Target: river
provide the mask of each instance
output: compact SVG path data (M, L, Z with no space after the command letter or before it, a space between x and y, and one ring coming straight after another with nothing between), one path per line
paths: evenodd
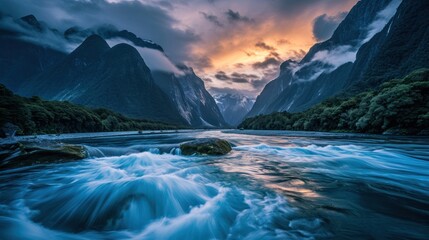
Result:
M92 134L75 134L44 137L62 142L85 145L91 157L84 160L58 164L41 164L0 171L0 239L245 239L429 239L429 138L331 133L264 131L214 130L209 131L195 131ZM227 155L218 157L198 156L182 156L177 147L183 142L202 137L216 137L225 139L233 143L233 151Z

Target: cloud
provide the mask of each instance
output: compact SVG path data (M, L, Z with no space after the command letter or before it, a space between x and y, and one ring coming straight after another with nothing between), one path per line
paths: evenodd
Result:
M231 74L231 78L232 82L239 83L247 83L251 81L253 79L259 78L260 77L254 74L246 74L234 72Z
M277 43L278 45L291 44L291 42L289 40L285 39L280 39L276 41L278 42Z
M215 78L219 80L224 81L230 80L230 77L223 71L218 71L214 76Z
M234 64L234 67L238 68L242 68L245 67L245 64L241 63L238 63Z
M341 22L346 16L348 12L341 12L334 16L329 16L326 14L321 15L315 18L313 22L313 34L317 41L323 41L328 39L331 37L335 30Z
M70 52L76 48L78 44L71 43L66 40L60 33L49 28L43 23L37 26L33 26L24 21L20 19L14 19L8 16L3 16L0 20L0 29L2 29L14 32L19 34L12 36L21 40L43 46L51 48L63 52Z
M181 27L176 27L180 22L170 14L166 5L155 4L139 1L117 1L114 3L110 3L106 0L81 1L59 0L53 1L49 0L27 1L2 0L0 11L5 12L10 15L16 17L20 17L29 14L34 14L37 18L47 22L55 28L61 31L73 26L79 26L83 28L90 28L98 25L109 24L116 26L119 29L126 29L145 39L150 39L162 46L172 59L176 62L191 60L192 58L189 53L193 43L200 41L200 37L191 28Z
M336 68L348 62L354 62L356 58L356 55L357 49L351 46L347 45L342 45L344 46L339 46L331 50L325 50L317 52L314 56L312 60L313 61L318 61L329 65L333 67L334 68Z
M272 66L278 67L281 63L282 61L283 60L279 59L278 54L274 52L275 53L270 53L265 59L264 61L256 62L252 64L253 69L257 70L258 69L264 69L269 67Z
M296 66L292 69L292 73L299 79L296 80L303 82L316 80L319 76L325 73L330 73L336 69L340 66L346 63L355 61L358 48L348 45L342 45L330 50L324 50L320 51L315 54L310 62ZM303 77L300 71L305 69L305 73Z
M230 9L227 9L229 10L225 12L225 16L226 15L229 22L253 22L254 20L248 17L244 16L241 15L238 11L234 11Z
M260 77L254 74L250 74L234 72L233 73L229 75L223 71L219 71L213 76L218 80L226 82L230 84L235 83L249 83L254 79L256 79Z
M223 27L224 25L219 21L217 16L210 14L204 13L206 12L200 12L205 19L219 27Z
M382 30L394 15L396 13L397 9L402 1L403 0L392 0L386 7L386 8L379 12L377 15L376 19L370 24L368 28L368 32L366 38L364 39L362 44L367 42L376 34Z
M158 50L147 48L140 47L129 41L125 40L121 38L114 38L106 40L108 44L112 47L120 43L126 43L136 48L145 62L149 69L153 71L161 71L173 73L178 75L182 75L184 73L178 69L164 53Z
M193 67L194 67L199 70L204 71L205 69L212 68L213 66L212 59L206 56L195 56L194 59L193 63Z
M256 56L256 53L254 52L243 51L248 57L255 56Z
M273 47L269 45L264 42L260 41L261 42L257 42L255 45L255 47L269 51L273 51L277 50Z

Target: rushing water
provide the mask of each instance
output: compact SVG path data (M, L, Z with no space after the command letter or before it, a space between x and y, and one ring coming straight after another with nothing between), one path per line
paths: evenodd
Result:
M0 239L218 239L429 239L429 139L363 135L260 131L189 131L135 135L127 134L122 135L104 134L93 136L83 134L61 136L62 141L85 145L91 156L87 159L70 163L38 165L0 171ZM194 156L188 157L182 156L176 147L182 142L201 137L220 137L228 140L235 146L229 155L218 157Z

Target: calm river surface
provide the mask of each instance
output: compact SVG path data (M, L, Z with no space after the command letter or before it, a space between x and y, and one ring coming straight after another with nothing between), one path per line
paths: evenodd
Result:
M0 171L0 239L235 239L429 239L429 138L415 137L394 137L371 135L316 133L306 132L217 130L213 131L150 132L142 134L121 133L75 134L44 138L59 140L63 142L84 145L91 155L88 159L69 163L37 165ZM229 140L235 146L230 154L218 157L196 156L182 156L177 148L181 142L204 137L217 137Z

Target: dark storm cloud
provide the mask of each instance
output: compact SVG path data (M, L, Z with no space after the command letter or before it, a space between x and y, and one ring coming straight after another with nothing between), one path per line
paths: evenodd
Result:
M219 27L223 27L224 25L219 21L217 16L203 12L200 12L203 16L205 19Z
M229 10L225 12L225 16L226 15L229 22L253 22L254 20L248 17L244 16L241 15L238 11L234 11L230 9L227 9Z
M272 51L276 50L275 48L269 45L264 42L260 41L261 42L257 42L255 45L255 47L257 47L261 49L267 50L268 51Z
M246 74L234 72L231 75L232 77L241 78L253 79L258 78L258 76L254 74Z
M246 74L234 72L231 75L231 81L237 83L248 83L253 79L255 79L259 77L259 76L252 74Z
M53 1L49 0L29 1L1 0L0 11L5 12L16 18L33 13L37 18L42 20L62 31L72 26L76 25L86 28L93 27L97 25L108 24L114 25L119 29L126 29L145 39L150 39L163 46L169 56L176 61L185 61L190 59L189 52L189 48L191 44L199 41L199 37L191 29L179 29L173 26L178 23L169 13L164 7L156 6L142 3L139 1L127 1L116 3L109 3L105 0L80 1L60 0Z
M268 55L265 57L264 61L258 62L253 63L252 66L255 70L265 69L271 67L275 67L279 66L282 62L282 59L281 59L279 54L278 53L273 51Z
M316 40L319 41L323 41L329 39L342 20L346 17L347 13L348 12L342 12L334 16L329 16L326 14L321 15L315 18L313 24L313 34Z
M234 72L233 73L229 75L223 71L219 71L215 74L215 78L221 81L223 81L229 83L229 84L234 83L249 83L253 80L258 78L260 77L254 74L249 74Z
M224 71L219 71L214 75L216 79L223 81L227 81L231 79L230 78Z

